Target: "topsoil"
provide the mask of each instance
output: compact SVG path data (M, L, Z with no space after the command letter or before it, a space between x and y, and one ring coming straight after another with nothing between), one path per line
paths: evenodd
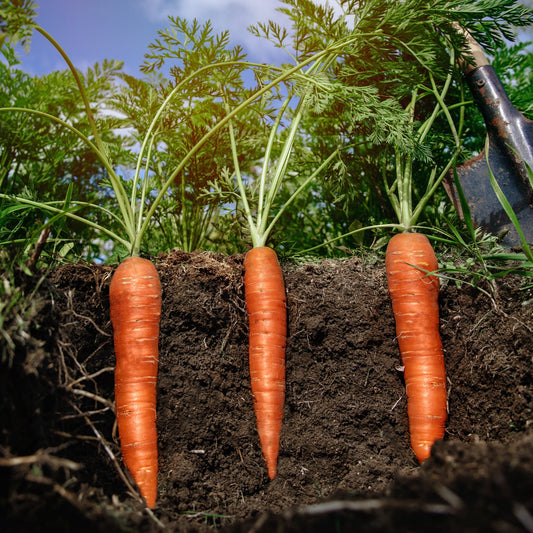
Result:
M420 467L410 449L404 386L392 312L381 259L373 265L356 258L284 265L288 307L287 390L277 478L269 480L258 443L248 375L247 325L242 286L243 256L175 252L155 258L163 289L158 391L159 493L156 509L149 511L144 506L122 465L113 409L114 354L107 293L113 267L83 264L65 265L47 274L35 297L39 309L25 335L18 337L15 351L0 364L0 522L2 531L151 532L340 532L533 532L533 292L522 289L522 280L507 276L495 282L495 299L478 288L452 282L443 285L440 296L441 328L448 377L449 413L445 439L435 444L431 457ZM29 292L33 280L20 281Z

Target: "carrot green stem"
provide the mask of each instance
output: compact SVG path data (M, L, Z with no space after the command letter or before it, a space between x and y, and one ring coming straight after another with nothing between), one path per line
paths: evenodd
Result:
M328 240L320 244L305 250L294 252L295 254L299 254L303 255L314 251L320 248L334 243L349 236L350 236L366 231L371 230L390 229L394 229L402 231L405 229L401 224L395 223L389 224L383 224L371 225L358 228Z
M302 183L294 192L285 203L278 211L265 231L265 235L269 236L277 222L282 215L292 203L300 194L321 172L326 169L334 158L339 155L339 150L337 149L325 159L317 169L307 178Z
M240 168L233 125L231 119L228 124L228 128L230 137L230 143L236 179L240 196L250 232L253 246L260 246L259 242L259 238L256 225L250 208Z
M282 104L270 131L269 137L265 151L264 158L263 157L265 163L262 168L260 177L260 181L258 205L262 206L264 203L265 190L267 182L267 176L269 168L268 164L266 164L271 158L271 154L277 134L282 118L286 111L292 99L292 95L289 95ZM257 223L259 227L262 222L262 209L258 214L258 219Z
M105 148L99 134L93 114L90 107L90 103L84 86L77 70L68 56L56 40L47 32L42 28L36 25L35 30L42 34L57 50L64 59L73 75L83 101L91 129L94 136L96 144L101 152L105 154Z
M289 162L295 139L301 119L303 115L303 110L307 99L305 95L299 100L294 117L292 118L290 128L277 164L274 173L264 204L258 206L258 228L261 244L258 246L264 246L269 236L267 229L268 218L275 198L279 191ZM265 161L266 167L269 161Z
M107 172L116 196L120 211L123 218L123 225L130 241L134 239L133 215L125 201L126 193L122 183L118 177L114 169L109 160L91 140L76 128L63 120L53 115L37 110L27 108L15 107L0 108L0 112L22 112L39 116L46 118L61 125L75 134L90 147L104 166Z
M460 135L464 121L464 110L461 104L460 109L459 128L456 127L449 108L445 103L445 97L451 85L452 75L451 68L439 92L433 76L429 71L430 89L424 89L424 94L431 94L435 97L436 103L434 108L429 116L418 129L416 138L418 143L422 144L429 133L436 119L442 112L445 116L455 141L456 148L448 162L437 177L437 167L433 167L428 178L425 192L417 201L416 205L413 205L413 156L409 154L403 154L398 148L394 146L395 162L395 179L392 185L388 186L385 179L386 191L399 223L404 231L410 231L416 224L419 217L430 199L434 194L449 170L455 163L460 150ZM411 115L411 127L414 127L414 107L421 97L419 90L414 90L408 108ZM452 49L450 56L450 64L453 65L455 61L455 56Z
M323 58L321 54L317 54L314 61L303 74L299 68L298 76L304 84L302 94L294 111L286 137L270 178L272 152L282 118L294 96L291 90L281 105L275 120L272 124L263 159L263 165L259 180L259 192L255 218L251 211L239 165L237 149L233 126L230 120L229 127L230 141L235 172L240 196L245 212L253 247L261 247L265 245L275 225L283 213L294 200L310 182L321 171L330 163L337 151L332 154L309 178L302 183L279 210L277 214L269 224L270 215L277 195L283 183L291 156L301 120L308 104L310 91L314 82L312 76L324 69L334 60L335 54Z
M112 239L129 249L131 243L127 240L122 238L118 235L104 226L97 224L86 218L77 215L71 212L64 210L43 202L33 201L29 199L16 196L12 196L0 193L0 198L13 199L23 204L42 209L50 211L50 212L63 215L69 218L85 224L107 235Z

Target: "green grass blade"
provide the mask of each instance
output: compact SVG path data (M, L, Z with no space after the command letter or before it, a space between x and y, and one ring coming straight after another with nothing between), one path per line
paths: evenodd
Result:
M517 217L513 209L498 183L491 169L489 159L489 142L487 137L485 148L486 152L486 159L489 172L489 178L493 189L499 201L507 215L513 224L520 238L524 252L530 261L533 261L533 252L527 242Z

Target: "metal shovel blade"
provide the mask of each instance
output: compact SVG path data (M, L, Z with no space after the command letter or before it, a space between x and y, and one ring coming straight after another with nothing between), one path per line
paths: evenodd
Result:
M522 231L528 243L533 243L533 192L528 176L526 162L533 170L533 122L525 118L511 103L493 67L489 64L485 64L470 71L465 77L475 101L483 116L487 128L488 146L488 164L486 151L456 168L458 179L470 209L473 223L485 231L502 237L501 244L508 248L521 246L521 240L514 226L497 197L490 180L489 166L498 184L517 217ZM452 177L448 177L445 186L458 212L462 215L458 194Z

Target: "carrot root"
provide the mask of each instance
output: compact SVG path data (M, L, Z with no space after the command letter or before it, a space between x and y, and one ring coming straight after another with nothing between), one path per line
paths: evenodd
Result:
M281 268L275 251L267 247L255 247L247 253L244 262L245 272L244 279L245 295L249 324L249 359L251 386L258 433L263 454L267 465L269 478L276 478L285 393L285 357L287 326L285 288Z
M408 414L411 445L420 464L430 456L431 448L435 441L444 437L445 425L447 417L447 399L445 366L443 350L439 329L439 311L438 298L440 285L438 277L426 273L438 271L438 263L430 242L424 235L416 233L404 233L395 235L390 241L386 253L386 269L388 283L396 325L396 332L402 360L408 407Z
M156 269L150 261L137 257L131 257L124 260L115 271L110 286L110 314L114 332L114 342L116 359L115 378L115 391L116 413L123 461L137 484L149 508L155 507L157 491L158 458L156 420L156 394L159 354L158 349L161 308L161 285Z

